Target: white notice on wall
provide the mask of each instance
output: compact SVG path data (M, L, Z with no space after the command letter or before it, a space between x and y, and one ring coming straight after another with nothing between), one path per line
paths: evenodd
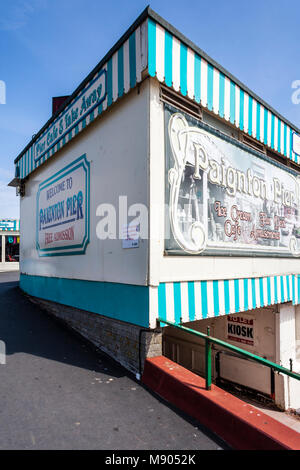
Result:
M140 231L140 224L138 224L130 223L123 226L122 247L126 249L131 248L135 248L139 247Z

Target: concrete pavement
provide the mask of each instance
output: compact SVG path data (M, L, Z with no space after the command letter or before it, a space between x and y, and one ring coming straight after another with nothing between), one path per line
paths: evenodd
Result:
M80 338L48 316L22 294L18 287L18 273L0 273L0 340L5 341L7 350L7 365L0 365L0 449L129 449L172 450L221 449L227 447L207 430L154 397L126 371L104 355L95 352Z

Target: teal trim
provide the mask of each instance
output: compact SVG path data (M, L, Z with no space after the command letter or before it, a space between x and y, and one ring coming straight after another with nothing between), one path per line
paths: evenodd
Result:
M256 136L257 140L260 140L260 113L260 103L257 102L256 117Z
M271 282L270 277L267 277L267 303L268 301L267 305L271 305Z
M229 282L228 280L224 280L224 299L225 309L225 313L228 314L230 313L230 301L229 286Z
M202 318L207 318L208 312L207 292L207 281L201 281L201 295L202 313Z
M248 133L251 137L252 136L253 130L253 99L250 95L249 97L248 112Z
M201 97L201 57L196 54L195 53L194 66L194 87L195 101L198 103L200 103Z
M249 294L248 283L248 279L244 279L243 281L244 287L244 311L247 311L249 307Z
M265 107L264 112L264 144L267 145L268 143L268 111Z
M130 77L130 87L133 88L136 84L136 37L135 30L129 38L129 57Z
M291 300L290 289L289 277L287 274L286 276L287 292L287 298L289 302Z
M285 299L284 298L284 285L283 276L280 276L280 280L281 292L281 303L284 303Z
M212 65L208 63L207 66L207 107L211 112L213 109L213 67Z
M240 91L240 121L239 126L241 130L244 130L244 92L241 88Z
M255 282L255 278L251 278L252 295L252 308L255 309L257 307L256 296Z
M295 292L296 294L295 281L295 277L296 276L292 275L292 301L294 306L296 302L296 297Z
M172 68L173 38L171 34L166 30L165 33L165 82L167 86L172 87Z
M274 149L275 147L275 118L274 114L271 114L271 148Z
M113 79L112 62L112 58L110 58L107 64L107 104L109 107L112 103L113 95Z
M166 302L166 287L165 283L161 283L158 287L158 305L159 317L165 319L167 319Z
M284 153L283 151L285 157L286 155L287 157L287 126L284 122Z
M282 153L281 150L281 122L279 118L278 121L278 152L281 153Z
M190 321L194 321L196 316L195 313L195 298L194 283L195 282L192 281L188 282L188 293L189 311L189 319Z
M124 57L123 44L119 49L117 54L118 62L118 97L121 97L124 93Z
M213 292L214 310L214 316L219 316L220 311L219 302L219 285L218 280L214 280L213 283Z
M22 290L32 296L102 315L115 319L145 327L149 327L149 288L145 286L139 286L105 282L101 282L73 279L39 276L35 276L20 274L20 286Z
M174 302L174 319L175 323L179 324L181 319L181 291L180 282L174 282L173 286Z
M240 280L236 279L234 281L235 302L235 311L236 313L240 311L240 303L239 286L239 281Z
M148 22L148 72L150 76L155 77L156 73L156 26L155 22L151 19L149 17Z
M219 116L223 118L224 118L225 97L225 78L224 74L220 72L219 77Z
M182 42L180 45L180 90L183 96L187 96L187 48Z
M274 285L274 303L278 303L278 289L277 280L277 276L274 276L274 281L273 279Z
M234 82L230 81L230 121L233 125L235 122L235 86Z
M263 307L264 305L264 293L263 282L263 278L259 278L259 282L260 298L260 306Z

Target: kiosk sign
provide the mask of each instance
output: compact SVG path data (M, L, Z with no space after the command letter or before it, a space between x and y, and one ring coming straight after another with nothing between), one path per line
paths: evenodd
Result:
M40 256L51 256L84 254L89 240L89 163L84 155L39 185L39 190L37 196L37 219L36 223L37 243L37 249Z
M233 341L237 342L251 346L254 346L254 321L253 317L248 317L240 315L228 315L227 318L227 339Z
M166 121L168 125L166 150L167 174L167 183L169 202L169 218L172 236L166 240L166 250L171 251L179 251L191 254L250 255L264 255L300 256L300 176L254 151L248 150L246 146L181 113L171 112L166 106Z

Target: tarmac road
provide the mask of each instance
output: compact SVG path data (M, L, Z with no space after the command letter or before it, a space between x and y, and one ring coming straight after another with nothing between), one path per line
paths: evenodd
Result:
M131 374L104 355L97 353L82 339L48 316L22 294L18 287L18 273L0 273L0 339L6 343L6 364L0 364L0 449L48 449L169 450L223 449L227 447L217 437L182 414L173 409L153 395L137 382Z

